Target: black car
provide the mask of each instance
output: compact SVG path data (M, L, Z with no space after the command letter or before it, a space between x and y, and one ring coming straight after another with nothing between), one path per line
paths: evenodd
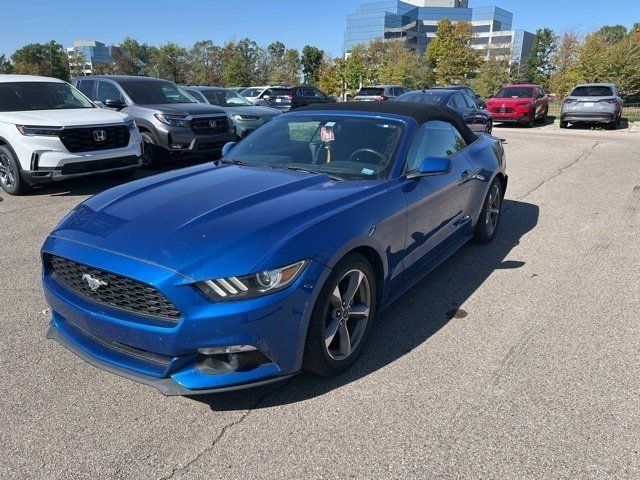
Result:
M414 103L422 103L434 105L446 106L454 110L461 115L465 122L473 132L480 132L491 133L493 126L492 117L488 111L480 107L474 99L463 90L443 89L439 88L425 90L408 92L396 98L395 101L409 102Z
M472 98L480 108L486 109L486 103L483 97L475 92L474 90L469 87L461 85L449 85L451 86L439 87L432 87L432 89L456 90L464 92Z
M134 76L96 76L77 77L72 80L74 86L101 107L120 111L133 117L141 134L144 146L143 151L143 160L146 165L158 164L170 157L199 155L204 156L218 156L224 144L235 139L233 124L223 109L219 107L200 103L180 87L169 81L153 78Z
M284 112L297 108L313 104L324 103L334 103L336 100L332 97L326 95L315 87L305 85L296 87L277 87L269 89L263 94L262 98L268 102L268 106Z

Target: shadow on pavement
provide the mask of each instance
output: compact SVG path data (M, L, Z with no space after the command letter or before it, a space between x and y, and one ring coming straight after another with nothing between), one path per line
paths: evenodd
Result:
M578 123L570 123L567 128L567 130L607 130L606 126L602 124L585 122ZM617 127L617 130L624 130L629 128L629 123L628 119L623 117Z
M115 174L103 174L72 179L35 186L28 194L28 196L79 196L94 195L113 187L135 180L151 176L160 173L204 163L211 160L200 158L188 158L169 162L156 169L139 168L133 176L128 178L120 178Z
M473 318L473 312L467 312L459 308L483 283L497 269L518 269L524 265L523 261L505 259L521 238L534 228L538 222L539 210L537 205L505 199L503 214L497 237L489 245L468 244L405 294L378 317L364 353L349 370L338 376L330 378L323 378L303 373L283 383L229 393L189 397L194 400L208 404L213 411L242 410L267 407L298 402L321 395L334 389L342 387L390 364L424 343L450 321L472 321L481 322L483 318Z

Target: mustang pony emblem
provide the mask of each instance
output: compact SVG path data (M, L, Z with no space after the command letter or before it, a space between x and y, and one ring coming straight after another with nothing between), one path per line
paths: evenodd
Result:
M84 280L88 285L91 291L93 292L97 291L100 287L109 285L108 284L108 283L101 280L93 277L90 274L86 273L82 275L82 280Z

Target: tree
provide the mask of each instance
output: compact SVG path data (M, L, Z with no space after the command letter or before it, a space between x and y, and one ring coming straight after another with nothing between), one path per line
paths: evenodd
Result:
M69 80L69 71L68 56L61 44L52 40L46 44L34 43L29 44L15 51L12 56L13 68L14 73L46 76Z
M0 73L5 74L12 73L13 69L13 67L9 59L3 54L1 55L0 56Z
M553 73L550 80L550 91L557 93L563 96L568 93L571 89L579 80L576 76L576 71L575 66L580 56L581 48L581 42L577 33L573 32L566 32L556 39L557 48L552 58L553 69Z
M307 45L302 50L301 64L305 83L313 85L317 82L319 69L324 57L324 52L316 47Z
M186 49L172 42L168 42L167 44L159 46L153 53L151 58L153 63L152 70L155 70L156 76L167 79L178 84L186 83L186 77L188 66L188 57Z
M223 68L222 74L223 80L226 86L245 86L253 84L256 77L257 67L257 63L259 59L261 50L255 42L247 38L234 42L227 42L223 48L222 56Z
M500 87L512 81L510 64L508 60L498 58L494 56L490 56L480 67L477 76L472 83L474 90L485 98L496 93Z
M326 94L338 96L343 96L345 83L344 72L344 60L341 58L331 59L325 58L321 64L318 73L317 87Z
M434 70L436 81L442 85L465 82L473 78L482 61L480 54L471 47L473 35L473 28L469 22L461 21L454 25L449 19L439 21L435 39L430 42L425 53L425 59L428 65Z
M370 63L368 61L368 53L367 48L363 45L356 45L352 50L346 60L344 67L344 75L347 86L352 92L358 89L363 85L369 83L375 83L376 78L371 75Z
M300 82L301 61L298 50L294 49L287 49L284 55L283 62L283 73L280 82L289 85L294 85Z
M140 44L137 40L127 37L121 43L118 48L114 49L113 53L114 57L114 72L123 75L142 75L157 76L157 72L151 72L152 57L156 49L146 44Z
M595 33L602 36L607 43L615 43L623 39L627 34L627 30L625 26L621 25L605 25L596 32Z
M214 70L215 72L214 64L218 47L210 40L197 41L187 53L187 60L188 66L186 76L187 83L193 85L213 85Z
M378 82L385 84L393 84L402 85L412 88L426 88L434 83L433 74L424 61L414 52L407 49L401 44L397 42L385 42L385 49L382 54L380 60L380 64L377 72Z
M529 82L541 85L548 89L551 76L553 72L553 64L552 59L557 47L554 33L550 28L537 29L531 52L525 62L524 78Z

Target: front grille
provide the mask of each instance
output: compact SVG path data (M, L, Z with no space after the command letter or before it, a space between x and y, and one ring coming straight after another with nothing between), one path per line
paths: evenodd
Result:
M193 132L197 134L218 134L227 133L229 130L229 124L226 116L218 116L216 117L202 117L191 120L191 127ZM215 122L214 126L209 122Z
M100 304L146 316L163 318L177 322L180 317L180 313L174 305L170 302L156 289L146 284L53 255L46 255L45 264L54 278L66 287L90 300ZM91 289L85 275L104 282L96 291Z
M139 162L138 157L134 156L129 156L123 157L109 159L88 161L84 162L74 162L63 165L61 172L64 175L68 175L95 172L119 168L138 166Z
M129 143L130 133L128 125L118 125L116 126L103 126L76 128L64 128L60 134L60 139L69 152L75 153L113 149L126 147Z
M496 107L491 110L493 114L494 113L514 113L515 111L515 109L510 107Z

